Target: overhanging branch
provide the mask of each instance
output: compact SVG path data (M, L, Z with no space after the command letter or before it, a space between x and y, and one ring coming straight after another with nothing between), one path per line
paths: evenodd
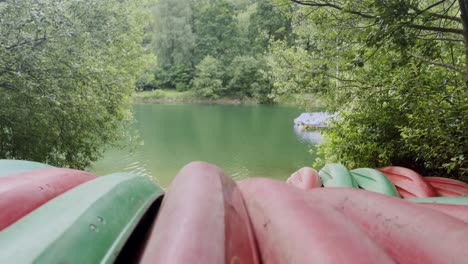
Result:
M451 33L463 35L463 33L464 33L462 29L450 28L438 27L432 26L428 26L413 24L408 24L407 26L410 28L418 29L423 30L439 32L446 33Z
M448 69L450 69L462 74L464 73L464 69L451 64L444 63L442 62L434 61L430 59L411 53L410 52L410 56L423 62L424 62Z
M319 2L311 1L295 0L291 0L291 1L300 5L302 5L314 7L329 7L343 12L346 13L357 15L364 18L371 19L377 18L376 16L362 12L355 10L351 10L345 9L342 7L338 5L328 2Z

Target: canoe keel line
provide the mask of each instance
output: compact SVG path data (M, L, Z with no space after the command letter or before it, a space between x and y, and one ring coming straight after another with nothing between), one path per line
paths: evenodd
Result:
M342 164L328 164L318 172L310 168L303 168L291 176L286 183L265 178L253 178L236 183L215 166L201 162L194 162L187 165L178 173L166 193L147 177L124 173L117 173L99 177L83 171L55 168L44 164L26 161L0 160L0 263L184 263L271 264L295 263L465 263L468 256L468 185L462 182L438 177L423 177L411 170L399 167L388 167L379 169L361 168L348 171Z

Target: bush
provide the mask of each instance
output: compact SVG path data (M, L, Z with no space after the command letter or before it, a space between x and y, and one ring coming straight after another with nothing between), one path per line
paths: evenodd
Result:
M269 76L269 70L264 62L256 59L250 56L237 56L231 63L228 70L229 78L227 93L234 96L241 97L255 98L261 102L264 103L270 102L270 98L267 96L271 93L272 87Z
M467 180L468 175L466 158L468 154L468 99L467 92L462 88L454 88L459 86L458 78L446 79L446 72L430 68L424 69L419 68L417 72L409 72L404 69L397 69L393 72L386 71L375 77L382 79L387 85L367 90L358 90L351 92L352 98L348 95L346 104L341 106L340 115L325 131L325 142L320 147L320 152L326 156L328 161L339 161L351 168L360 167L378 167L392 164L411 168L425 175L445 176Z
M224 74L223 68L221 62L215 58L211 56L206 56L196 67L195 77L193 81L193 88L197 96L205 98L211 98L215 99L223 95L224 91L223 83L222 79Z

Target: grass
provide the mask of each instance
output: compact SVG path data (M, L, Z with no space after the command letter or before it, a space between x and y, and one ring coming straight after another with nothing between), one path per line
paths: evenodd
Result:
M224 97L217 99L209 99L197 97L192 91L187 91L181 92L174 90L166 90L158 89L160 90L145 91L139 92L135 92L133 96L133 103L150 103L173 104L200 103L201 104L256 104L257 102L253 99L244 99L236 98Z
M193 92L187 91L181 92L173 90L153 90L150 91L135 92L133 96L133 101L137 103L153 102L162 103L189 103L197 99Z
M196 103L209 104L258 104L254 99L244 99L224 97L217 99L206 99L197 97L192 91L187 91L181 92L174 90L166 90L158 89L158 90L135 92L133 96L133 103L151 103L174 104ZM294 94L292 95L284 96L277 99L277 105L300 106L306 108L324 108L324 101L323 99L312 94Z

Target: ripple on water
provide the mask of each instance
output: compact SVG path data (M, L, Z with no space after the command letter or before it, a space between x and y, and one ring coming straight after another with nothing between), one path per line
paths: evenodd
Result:
M236 168L235 172L233 172L229 174L234 181L240 181L249 178L249 176L250 172L248 168L244 166L243 166Z

